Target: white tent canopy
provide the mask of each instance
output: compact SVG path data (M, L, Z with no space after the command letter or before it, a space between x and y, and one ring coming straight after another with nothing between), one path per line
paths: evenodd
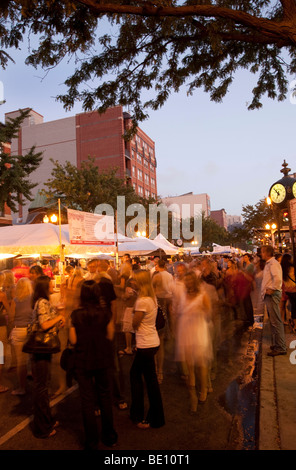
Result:
M164 250L166 254L171 255L177 254L178 252L178 248L172 244L161 234L161 233L157 235L152 241L158 245L158 247Z
M97 253L98 251L108 253L115 251L115 245L101 245L98 241L98 245L72 245L70 242L68 225L61 225L61 231L59 226L54 224L31 224L7 226L0 228L0 253L20 254L24 255L33 253L56 254L60 254L60 241L64 248L65 254L70 253L81 253L92 252Z
M133 240L135 241L121 243L118 247L118 251L120 255L123 255L124 253L128 253L141 256L142 255L146 255L160 249L159 245L153 241L144 237L138 237Z
M232 253L236 251L231 247L229 246L223 246L213 243L213 254L221 254Z
M0 228L0 252L13 254L17 253L24 254L30 254L39 252L46 253L58 253L60 244L59 231L59 227L53 224L30 224L26 225L18 225L8 226ZM61 229L61 241L65 246L69 244L69 238L63 229Z
M15 255L19 254L23 255L30 254L60 254L60 241L64 248L64 255L88 255L93 256L103 254L115 254L116 250L115 244L109 245L105 245L100 243L88 245L82 244L70 244L69 225L62 225L61 228L57 225L49 223L16 225L0 228L0 253L7 253ZM118 233L118 251L121 255L126 252L135 255L146 255L161 249L167 254L175 254L179 251L161 235L152 240L143 237L129 238Z

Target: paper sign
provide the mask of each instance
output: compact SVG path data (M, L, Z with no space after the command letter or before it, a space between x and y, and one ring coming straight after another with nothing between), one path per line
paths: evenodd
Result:
M296 230L296 198L291 200L290 201L290 209L291 223L293 230Z
M110 216L95 214L69 209L67 210L68 216L70 244L95 245L114 245L114 217Z

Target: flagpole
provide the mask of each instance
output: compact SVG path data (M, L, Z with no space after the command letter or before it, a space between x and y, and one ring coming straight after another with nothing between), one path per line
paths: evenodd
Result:
M62 274L64 274L64 263L65 259L64 254L64 247L62 243L61 230L61 212L60 197L58 200L58 209L59 227L59 231L60 249L60 260L62 264Z

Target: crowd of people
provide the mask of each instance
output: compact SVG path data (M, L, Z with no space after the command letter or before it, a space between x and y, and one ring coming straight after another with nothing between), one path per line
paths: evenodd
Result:
M242 322L247 328L253 326L255 315L268 314L272 329L271 355L285 354L283 330L284 324L289 323L294 332L296 317L296 289L294 269L291 255L287 253L275 255L268 245L255 255L217 255L166 259L158 256L145 260L125 254L118 270L107 259L95 259L66 265L64 279L58 291L53 291L53 273L48 262L26 267L20 263L12 269L0 272L0 340L4 346L5 358L10 351L10 366L15 368L15 387L10 393L21 397L27 393L27 377L32 374L34 411L33 430L35 437L47 438L56 434L58 422L52 415L49 399L65 393L69 385L67 374L60 366L61 353L70 345L74 353L74 378L79 385L86 449L96 449L99 441L97 415L101 417L101 441L108 446L115 445L118 437L113 422L113 405L122 410L128 409L130 418L139 429L156 428L165 425L165 411L162 398L161 385L165 379L166 355L166 343L170 346L179 376L188 388L189 412L195 413L199 404L204 404L213 388L218 353L222 338L223 321L225 310L234 321ZM40 328L46 330L58 325L62 352L52 355L47 354L34 354L29 356L21 350L27 336L27 325L34 320ZM123 397L120 378L121 361L124 356L134 356L130 372L130 397ZM10 390L5 384L6 359L0 366L0 394ZM58 388L50 396L49 385L53 366L58 380ZM165 326L159 330L155 327L159 307L166 318ZM145 410L145 390L148 398L148 410Z

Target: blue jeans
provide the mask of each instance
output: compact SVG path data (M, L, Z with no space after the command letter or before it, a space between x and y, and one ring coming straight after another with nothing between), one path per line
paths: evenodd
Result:
M271 295L265 295L264 300L267 310L270 322L271 328L271 333L274 340L274 346L276 350L281 351L286 351L286 346L284 326L281 316L279 306L281 298L281 291L276 291Z

